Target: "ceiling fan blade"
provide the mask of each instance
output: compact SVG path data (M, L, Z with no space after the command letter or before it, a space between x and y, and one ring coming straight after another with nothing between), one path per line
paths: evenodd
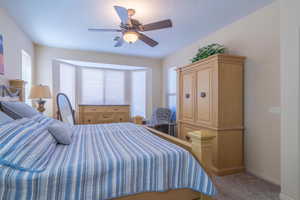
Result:
M117 29L108 29L94 28L89 28L88 31L99 32L121 32L121 30Z
M117 36L112 40L117 41L120 39L120 36Z
M114 6L115 9L118 15L121 20L122 23L124 24L128 24L129 18L128 14L128 10L126 8L118 6Z
M153 47L159 44L158 43L158 42L145 35L141 33L139 33L137 32L138 35L140 40L141 40L150 46Z
M121 47L123 45L124 41L123 37L117 37L113 40L116 41L117 41L114 46L115 47Z
M161 21L148 24L140 26L140 31L148 31L161 29L168 28L172 27L172 21L168 19L169 20L165 20Z

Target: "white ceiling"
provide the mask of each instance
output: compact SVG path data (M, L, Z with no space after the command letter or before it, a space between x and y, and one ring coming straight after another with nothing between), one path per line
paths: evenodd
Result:
M1 0L0 6L6 9L8 12L32 39L35 43L50 46L75 49L101 51L131 55L135 55L153 57L162 57L167 55L227 25L274 1L272 0L50 0L46 1L38 0ZM135 18L144 24L170 18L173 22L174 28L148 32L146 34L161 43L153 48L146 45L140 41L133 44L126 44L120 48L113 47L114 43L112 39L120 33L103 33L87 32L88 27L117 28L120 22L113 8L114 5L118 5L136 9L136 13Z

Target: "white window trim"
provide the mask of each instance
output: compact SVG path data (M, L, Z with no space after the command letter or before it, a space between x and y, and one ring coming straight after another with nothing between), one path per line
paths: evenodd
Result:
M26 89L27 87L27 90L25 94L25 102L29 104L32 104L32 100L27 97L29 97L29 93L33 82L33 72L32 59L31 55L24 50L22 48L21 53L21 79L27 82L25 86ZM30 80L24 80L27 79L23 77L24 73L25 73L24 70L25 70L24 67L24 62L23 57L27 57L29 59L30 67Z
M169 80L170 82L170 77L169 70L173 70L171 69L175 70L177 68L175 67L170 67L172 68L168 68L167 71L167 84L166 82L167 86L166 99L166 104L164 104L168 106L166 107L170 107L169 102L169 97L174 96L176 97L177 95L177 91L178 90L177 86L178 88L177 83L176 81L176 92L168 92L170 91Z

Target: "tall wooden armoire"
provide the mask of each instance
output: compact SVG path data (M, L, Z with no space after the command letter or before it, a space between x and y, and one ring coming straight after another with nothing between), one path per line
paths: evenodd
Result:
M244 171L244 152L243 137L244 127L243 110L244 104L243 100L244 92L244 63L245 57L222 54L218 54L186 66L181 67L177 69L178 75L178 113L179 137L185 140L189 140L187 133L193 131L204 129L214 130L216 136L213 145L213 172L217 175L226 175Z

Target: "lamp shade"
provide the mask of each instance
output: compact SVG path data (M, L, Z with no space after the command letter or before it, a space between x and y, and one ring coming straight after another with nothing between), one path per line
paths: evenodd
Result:
M35 85L33 86L32 86L29 97L31 99L38 99L47 98L51 98L51 94L50 89L48 86L42 85Z

